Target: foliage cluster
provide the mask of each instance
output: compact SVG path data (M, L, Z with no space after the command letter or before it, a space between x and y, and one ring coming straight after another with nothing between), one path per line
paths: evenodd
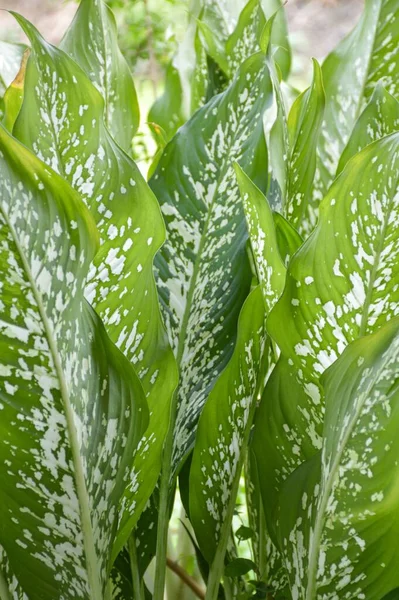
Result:
M300 95L288 84L291 58L283 9L278 0L204 0L191 14L187 35L170 63L165 91L149 112L158 147L147 184L131 156L139 121L137 97L129 68L118 47L115 19L103 0L84 0L58 48L48 44L25 18L13 13L29 40L29 49L1 42L0 217L0 600L162 600L164 595L168 525L177 484L190 524L188 531L207 592L183 573L194 594L207 600L265 598L280 600L395 600L399 586L397 517L399 508L399 103L399 0L366 0L362 20L321 66L314 60L312 85ZM231 531L241 473L244 473L249 523ZM252 560L238 555L239 541L249 540ZM157 559L153 585L143 578L154 555Z

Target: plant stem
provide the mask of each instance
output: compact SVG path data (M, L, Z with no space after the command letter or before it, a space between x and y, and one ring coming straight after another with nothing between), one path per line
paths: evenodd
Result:
M132 533L129 539L128 545L129 549L130 563L131 569L133 590L134 596L134 600L143 600L144 598L142 583L140 576L140 574L137 557L137 553L136 542L134 534Z
M165 442L163 453L161 474L159 506L157 530L156 562L153 600L164 600L164 596L167 556L167 545L169 521L169 512L168 507L169 499L170 483L172 468L172 461L174 434L177 410L177 394L175 390L172 401L169 427Z
M176 562L167 557L167 565L171 571L173 571L193 592L197 597L201 599L205 599L205 592L197 582Z
M206 600L217 600L220 583L224 570L224 564L225 556L229 539L239 485L242 470L249 439L253 419L256 408L256 404L257 394L255 394L252 403L250 412L244 433L242 443L242 449L238 463L224 520L221 528L219 540L211 567L208 580L207 587Z
M227 578L224 578L223 581L225 596L225 600L234 600L234 594L231 581Z

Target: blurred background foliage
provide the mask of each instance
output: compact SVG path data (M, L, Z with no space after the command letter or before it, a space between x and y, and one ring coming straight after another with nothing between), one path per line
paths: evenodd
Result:
M108 3L114 11L118 26L121 48L132 69L138 89L144 84L149 84L153 94L160 95L166 68L176 50L178 42L182 40L187 24L189 10L193 10L198 0L109 0ZM363 0L287 0L285 7L294 57L293 76L296 86L303 89L309 82L311 71L310 57L314 57L321 61L327 54L352 28L359 16L363 5ZM58 43L72 18L77 7L77 0L0 0L0 8L11 9L22 13L37 26L46 39L53 43ZM8 41L23 41L23 36L12 18L4 13L0 15L0 39Z

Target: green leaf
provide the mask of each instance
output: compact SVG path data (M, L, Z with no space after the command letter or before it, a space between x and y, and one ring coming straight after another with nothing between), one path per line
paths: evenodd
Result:
M61 48L79 64L102 95L105 101L104 114L106 126L120 146L130 154L132 147L132 140L139 126L140 118L137 96L129 66L120 51L118 45L116 25L114 15L103 0L81 0L78 10L60 45Z
M260 0L260 2L267 20L268 20L274 16L274 20L271 38L271 43L274 48L273 55L284 80L288 78L291 67L291 50L288 37L287 21L282 0Z
M383 88L381 84L377 84L370 101L358 119L354 128L351 136L341 156L336 174L340 174L349 159L367 145L383 137L399 130L399 102Z
M178 129L185 121L183 113L183 101L182 97L183 93L181 81L179 72L172 63L167 68L165 80L165 87L163 95L158 98L152 106L148 115L148 119L151 123L155 123L165 131L167 140L171 139Z
M22 44L11 43L9 42L0 41L0 97L4 96L6 90L12 82L18 73L26 46Z
M274 212L273 217L275 226L277 242L279 252L285 266L288 267L289 261L302 244L303 242L302 238L292 225L278 212Z
M212 94L209 78L209 70L206 53L199 36L196 10L189 13L189 20L186 33L166 71L165 88L161 97L156 100L149 112L148 119L158 124L166 131L168 141L172 138L180 126L199 108L206 102L208 92Z
M399 587L393 590L385 596L384 596L383 600L399 600Z
M280 257L272 212L264 195L236 163L235 170L243 203L250 241L255 261L258 278L260 283L265 304L266 314L267 316L280 296L284 288L286 269Z
M245 480L246 502L249 522L254 534L251 539L252 555L261 577L266 579L270 588L273 592L273 596L277 597L278 590L287 590L288 584L286 573L283 564L281 555L271 540L266 525L261 496L260 479L255 457L250 445L248 450L245 468Z
M131 600L134 598L132 584L132 578L130 561L130 557L127 549L125 547L117 557L113 566L110 576L111 596L112 600Z
M395 0L366 0L363 15L355 28L326 59L322 68L326 99L326 107L319 148L314 198L316 202L322 199L334 178L341 154L349 139L355 124L366 103L371 97L376 84L380 81L390 94L397 96L399 92L399 29L397 25L399 17L399 3Z
M258 393L263 383L261 375L261 363L264 353L266 340L265 329L265 311L261 289L257 287L249 296L242 309L238 325L237 340L234 353L227 367L216 383L205 405L200 418L190 473L190 517L200 548L209 563L213 562L218 545L223 543L223 527L229 532L240 478Z
M23 97L25 73L27 61L29 56L30 50L26 48L21 61L21 66L16 76L4 94L4 115L3 124L8 131L12 132L12 130L22 105Z
M239 577L246 574L250 571L257 571L257 566L252 560L244 558L237 558L226 565L224 573L228 577L234 578Z
M260 51L260 40L262 31L266 21L264 13L260 5L259 0L249 0L240 14L238 22L234 30L228 38L225 45L228 64L228 72L232 77L239 68L243 61L256 52Z
M198 20L198 30L201 42L205 49L207 54L214 60L226 75L229 73L229 62L226 53L226 42L229 31L225 26L226 25L222 17L217 4L210 3L206 5L200 20Z
M197 112L187 124L183 126L165 150L150 184L160 203L167 227L167 240L156 258L159 294L165 322L181 373L181 379L178 395L178 411L174 442L174 468L192 447L198 417L211 388L231 357L236 335L236 326L240 310L249 289L251 277L245 249L247 237L245 223L232 163L237 160L250 177L254 178L260 187L266 189L267 158L263 132L262 116L271 96L271 86L269 74L263 54L257 54L246 61L228 89Z
M270 47L269 45L268 58L269 66L271 71L274 93L274 102L272 108L267 116L265 129L269 152L269 164L270 184L268 192L268 200L273 209L282 212L286 213L287 192L287 188L289 177L289 173L288 169L289 165L288 159L289 153L289 141L286 111L285 105L276 64L270 53ZM269 25L271 32L274 20L273 16L266 26L265 33Z
M119 550L124 545L158 478L163 444L167 429L171 397L177 382L175 362L162 324L153 272L153 258L164 239L164 226L157 202L135 164L117 145L105 127L103 119L104 100L78 65L62 51L46 43L34 27L21 17L16 16L30 39L32 47L26 73L24 102L14 128L14 135L46 162L63 175L80 194L91 210L99 228L102 244L92 263L85 292L86 297L101 317L111 338L133 364L141 380L148 400L151 416L150 424L134 462L130 483L121 506L120 535L115 543ZM41 114L41 119L32 119L31 114Z
M12 572L6 555L4 550L0 545L0 590L1 598L5 600L13 599L11 600L29 600L15 576Z
M324 411L323 393L318 381L324 370L336 360L350 342L361 336L376 330L398 312L399 291L395 283L398 273L399 236L397 214L399 170L399 134L394 134L375 142L351 159L321 204L319 223L311 236L294 256L289 264L285 291L268 318L268 331L280 348L282 356L266 387L256 422L253 445L259 469L262 474L262 494L267 522L273 534L273 507L282 482L295 468L321 448Z
M399 584L397 539L399 531L396 517L399 505L398 429L399 409L398 373L399 361L399 321L396 317L376 333L353 342L322 378L326 397L326 410L322 451L298 469L286 483L281 494L281 504L277 519L280 535L280 545L285 551L287 566L291 564L290 575L292 595L309 600L319 597L363 597L369 600L378 600Z
M0 41L0 119L2 119L4 114L4 103L3 98L7 89L14 79L19 71L25 46L21 44L17 44Z
M238 530L236 530L235 534L240 541L243 541L248 540L254 537L255 533L254 529L250 527L246 526L240 526Z
M290 136L288 189L285 213L289 220L300 233L308 235L315 226L317 219L319 201L314 207L314 199L312 195L312 187L315 175L317 156L317 147L324 113L325 99L321 68L314 58L313 63L314 70L312 85L296 99L289 114L288 127Z
M79 197L64 180L37 159L0 126L0 145L1 195L0 222L2 283L0 309L1 334L0 339L1 373L0 472L1 481L0 498L3 513L0 542L6 553L11 569L29 598L43 600L72 594L83 599L102 596L107 579L113 539L118 519L118 505L127 481L133 452L148 423L148 414L142 387L130 364L109 340L99 319L83 298L86 274L97 247L98 238L94 222Z

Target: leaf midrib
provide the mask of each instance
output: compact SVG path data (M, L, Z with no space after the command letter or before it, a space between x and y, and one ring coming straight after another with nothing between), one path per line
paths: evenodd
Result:
M315 592L317 592L317 573L320 544L322 534L325 522L325 512L329 498L343 453L349 439L352 435L354 427L362 411L364 404L377 380L384 371L387 364L391 358L388 352L388 355L363 393L363 401L359 403L358 408L349 422L345 430L341 445L337 448L335 457L330 470L326 483L324 487L322 499L317 508L317 514L312 541L311 552L309 557L308 578L308 584L306 590L306 596L305 600L315 600Z
M376 278L378 271L381 254L384 248L384 243L391 213L394 203L394 194L391 194L383 225L380 232L380 237L377 249L373 258L375 258L363 310L361 323L358 335L355 339L358 339L366 334L367 322L370 307ZM363 407L363 402L359 409L356 413L353 419L349 424L345 434L342 449L338 452L333 464L331 471L334 475L330 477L327 483L326 494L326 500L322 504L322 508L318 513L322 512L323 516L332 486L335 472L339 465L339 462L354 425ZM313 576L316 579L316 561L318 560L319 548L319 544L317 542L316 556L313 558L313 552L309 560L309 571L312 570ZM318 524L319 519L318 515L315 528L315 532L320 528L318 541L319 543L325 518L323 517L321 524ZM316 580L311 582L312 586L310 590L312 595L316 590ZM308 596L308 589L307 591L306 600L313 600L313 595ZM314 542L311 549L315 548ZM315 564L312 566L313 559ZM368 388L367 393L369 392L370 388Z
M32 290L42 322L57 376L60 386L60 393L64 406L68 435L74 468L74 477L79 505L89 585L93 600L102 600L102 589L100 577L98 570L98 563L90 514L90 504L80 454L76 428L74 422L73 412L58 350L56 343L51 334L51 327L47 317L40 293L35 284L29 264L21 247L16 232L2 206L0 209L11 234L19 255Z
M183 317L178 341L176 359L179 369L181 365L181 361L184 351L187 334L187 327L191 312L191 308L193 297L196 287L196 282L202 260L202 253L207 237L208 230L211 222L212 209L217 198L220 186L228 170L229 166L228 159L224 158L216 182L215 190L212 197L210 204L203 202L208 211L201 236L197 254L194 264L193 273L190 283L185 310ZM233 175L234 178L234 171L232 171Z

